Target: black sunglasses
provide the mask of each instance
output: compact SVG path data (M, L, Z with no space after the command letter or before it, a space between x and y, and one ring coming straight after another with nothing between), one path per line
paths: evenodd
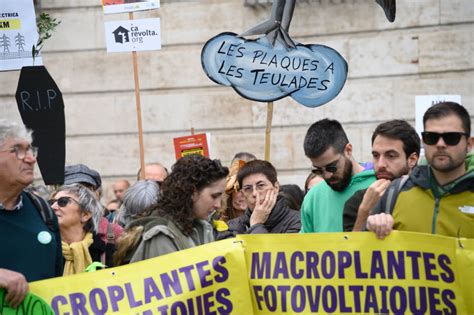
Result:
M51 199L50 198L49 203L51 207L56 201L59 207L63 207L67 206L70 202L74 202L78 204L79 206L79 202L70 197L64 196L57 199Z
M463 136L469 137L468 133L456 132L439 133L435 132L422 132L422 138L424 143L428 145L433 145L437 144L440 138L442 138L445 144L448 145L453 146L458 144Z
M325 169L326 172L333 173L337 172L337 165L339 161L342 156L336 161L331 163L332 164L327 165L322 168L316 167L313 166L311 172L316 175L321 176L323 175Z

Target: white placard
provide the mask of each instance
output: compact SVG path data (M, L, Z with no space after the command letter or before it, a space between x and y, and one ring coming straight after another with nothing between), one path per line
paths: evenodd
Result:
M160 20L159 18L153 18L151 19L123 20L124 21L111 21L105 23L105 32L107 47L107 52L145 51L148 50L161 50L161 43Z
M427 109L432 106L438 103L443 102L455 102L461 104L461 95L422 95L420 96L416 96L415 107L416 114L415 118L416 124L416 131L420 136L423 129L423 116Z
M36 43L38 39L38 35L36 25L36 20L33 1L29 0L0 0L1 5L0 8L0 71L15 70L21 69L24 66L33 66L32 48ZM42 59L40 54L34 59L34 65L42 65Z
M149 10L156 9L160 8L160 0L126 0L128 1L122 0L102 0L103 6L104 14L110 14L131 12L145 10Z

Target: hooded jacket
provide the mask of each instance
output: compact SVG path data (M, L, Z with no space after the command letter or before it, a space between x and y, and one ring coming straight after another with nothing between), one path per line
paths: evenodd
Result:
M271 212L267 220L264 224L256 224L250 227L250 218L252 214L252 210L247 209L243 215L228 222L229 231L234 234L252 234L275 233L299 233L301 226L300 219L300 215L298 211L291 209L287 206L282 198L278 198L277 202Z
M470 154L466 160L466 174L443 186L440 186L433 175L430 166L424 165L416 167L396 195L385 194L376 208L374 213L391 213L394 219L394 230L427 233L455 237L474 238L474 155ZM396 179L389 188L397 187L402 179Z

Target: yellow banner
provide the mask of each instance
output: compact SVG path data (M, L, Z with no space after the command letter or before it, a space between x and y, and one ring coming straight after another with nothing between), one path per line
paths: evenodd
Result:
M473 314L474 287L474 253L473 240L465 240L414 233L394 232L383 241L376 239L373 233L328 233L292 235L272 234L248 236L238 236L244 243L254 314L372 313Z
M269 234L263 235L242 235L234 239L217 242L133 264L105 270L31 283L30 291L42 298L51 305L56 314L187 314L191 315L234 314L392 313L459 314L474 314L474 239L458 239L406 232L394 232L384 240L377 240L373 233Z
M145 315L156 314L193 314L197 315L212 314L252 314L252 309L248 286L245 280L245 261L241 243L234 239L212 243L207 245L120 267L31 283L30 291L41 297L50 304L56 314L141 314Z

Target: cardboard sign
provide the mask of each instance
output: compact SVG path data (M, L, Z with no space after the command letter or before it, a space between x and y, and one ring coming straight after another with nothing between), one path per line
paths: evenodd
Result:
M209 157L209 148L208 143L209 143L208 139L211 136L207 133L203 134L197 134L181 137L175 138L173 139L175 151L176 158L177 160L187 155L193 154L197 154Z
M345 84L348 69L346 61L338 52L326 46L297 44L294 48L288 48L276 41L274 48L265 36L255 40L246 40L233 33L222 33L211 39L205 45L201 54L203 68L209 78L219 84L233 87L235 91L245 98L252 100L264 102L274 101L289 96L304 106L313 107L321 106L337 96Z
M13 70L21 69L24 66L33 66L32 49L33 45L37 43L38 37L34 7L33 1L29 0L2 0L0 8L0 71ZM35 65L42 65L42 59L39 54L34 61Z
M145 10L158 9L160 6L160 0L102 0L104 14L110 14L131 12Z
M136 51L157 50L161 50L161 43L160 18L153 18L151 19L130 20L114 21L105 22L105 33L107 45L107 52L123 52Z
M64 180L65 152L65 126L64 103L62 98L62 94L57 85L44 66L38 66L36 67L23 67L20 76L16 93L16 100L21 117L25 126L33 131L33 145L39 148L37 160L45 185L62 184Z

